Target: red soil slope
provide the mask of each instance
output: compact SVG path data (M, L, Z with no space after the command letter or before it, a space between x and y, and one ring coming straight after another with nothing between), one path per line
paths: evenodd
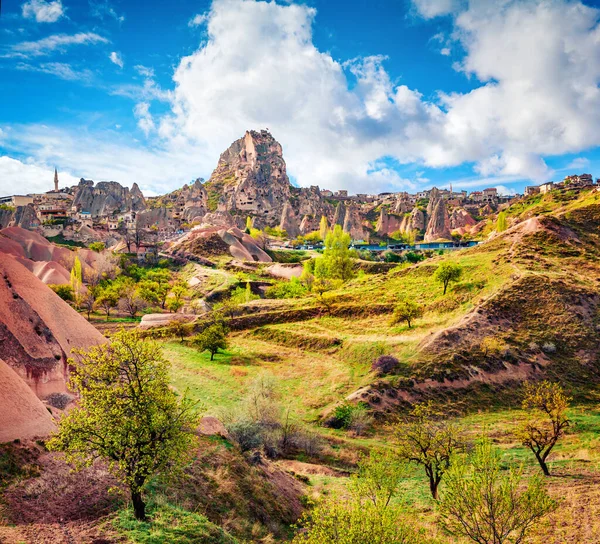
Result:
M87 348L105 341L104 337L80 315L14 258L0 253L0 358L10 365L33 390L42 399L54 392L62 392L66 391L67 361L73 348Z
M0 360L0 443L11 441L15 439L28 439L49 434L54 428L54 424L49 412L29 387L4 361Z
M87 249L79 249L76 253L64 247L60 247L50 242L38 233L18 227L8 227L0 231L0 259L2 253L10 254L41 280L47 284L67 284L70 280L70 269L76 254L80 258L84 274L94 267L98 254Z

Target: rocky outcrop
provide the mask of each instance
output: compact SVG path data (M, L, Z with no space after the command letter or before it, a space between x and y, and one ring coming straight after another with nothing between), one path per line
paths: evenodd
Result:
M284 205L290 198L290 186L282 153L282 146L265 130L259 132L249 131L241 138L233 143L220 157L218 165L205 185L209 211L226 211L234 214L252 214L258 216L267 225L277 225L280 220Z
M168 253L174 256L191 260L204 259L228 253L234 257L243 261L266 262L272 262L271 257L257 245L256 240L236 227L226 228L211 226L199 227L194 229L167 249Z
M0 228L4 228L8 226L9 226L14 214L14 210L10 209L0 209Z
M170 225L170 214L168 209L164 207L159 207L157 208L149 209L141 212L136 215L136 222L138 227L144 229L150 228L155 226L160 229L167 229Z
M430 194L430 199L427 210L428 221L424 241L427 242L451 239L450 220L445 201L440 195L438 190L435 187Z
M378 235L382 236L386 236L392 233L397 231L402 230L402 226L404 222L404 218L401 218L396 215L389 215L386 210L383 206L380 211L380 215L376 227L376 231Z
M408 193L404 192L399 194L394 207L394 212L397 214L404 214L410 212L412 209L412 207Z
M89 212L94 217L109 216L116 212L141 211L146 209L146 204L143 196L138 186L134 183L131 190L114 181L106 182L100 182L95 185L93 181L89 180L81 179L75 190L73 205L78 211L84 211Z
M320 225L320 220L313 216L305 215L302 220L300 224L300 231L302 235L318 230Z
M450 226L451 230L460 229L467 229L473 226L477 223L473 217L466 210L462 208L454 209L450 215Z
M74 310L15 259L7 254L2 254L0 260L0 358L14 370L31 388L39 398L44 399L50 394L66 392L66 384L68 368L67 359L72 356L72 348L86 348L104 342L105 338L83 317Z
M362 218L357 207L352 204L347 207L344 220L343 229L345 232L349 233L353 240L367 240L368 236L362 224Z
M20 227L26 229L30 229L35 228L40 226L40 222L37 216L34 206L30 204L26 206L21 206L17 207L11 220L8 226L13 226Z
M344 226L344 224L346 213L346 206L341 200L337 205L335 211L332 222L332 227L336 225Z
M318 222L323 215L330 220L334 213L334 209L332 205L324 199L317 185L306 188L299 188L291 187L291 194L290 201L298 217L311 216L316 218Z
M300 230L295 213L290 202L286 202L283 209L281 218L279 228L287 233L287 235L290 239L294 239L300 234Z
M42 402L15 371L0 359L0 443L16 440L24 440L47 436L55 429L55 425L49 412Z

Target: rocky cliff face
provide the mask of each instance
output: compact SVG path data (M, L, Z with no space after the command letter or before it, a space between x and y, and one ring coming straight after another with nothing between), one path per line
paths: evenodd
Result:
M425 242L429 242L444 239L451 239L450 220L445 201L440 195L438 190L435 188L431 191L430 198L427 210L428 222L424 240Z
M209 211L227 211L234 215L253 215L259 218L259 223L274 226L280 222L284 206L290 197L290 183L287 174L281 145L265 130L259 132L249 131L241 138L233 143L221 156L217 167L204 187L206 191Z
M293 238L297 237L300 233L300 229L297 218L296 214L290 202L286 202L283 209L280 223L279 228L287 233L288 237Z
M346 208L346 210L343 227L343 230L351 235L352 239L357 240L368 240L368 235L362 224L363 220L358 208L352 204Z
M134 183L131 190L122 186L116 182L100 182L94 186L94 181L81 179L75 190L75 194L73 204L79 211L89 211L93 217L108 216L116 212L137 211L141 211L146 209L146 204L142 193L138 186Z
M394 215L388 214L386 209L383 206L380 211L380 215L376 227L376 232L381 236L387 236L394 232L403 229L401 228L405 218Z

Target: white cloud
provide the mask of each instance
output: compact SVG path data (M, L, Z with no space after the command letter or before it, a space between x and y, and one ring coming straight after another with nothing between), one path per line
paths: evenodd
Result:
M124 66L124 62L122 57L120 53L114 51L110 53L109 57L110 61L121 68L125 67Z
M110 94L114 95L127 97L137 101L138 100L146 101L153 100L167 101L171 98L172 93L163 89L152 79L145 79L142 85L134 84L130 84L118 85L110 90Z
M152 116L150 112L150 104L147 102L138 103L134 109L134 114L138 120L138 125L141 130L147 135L155 130L155 125Z
M34 19L38 22L51 23L55 22L61 18L64 14L64 9L61 0L45 1L47 0L27 0L22 6L22 14L24 18L30 19Z
M53 165L20 161L7 156L0 156L0 195L5 196L17 193L20 194L27 192L45 192L53 189L54 169ZM76 184L80 180L66 172L60 171L59 178L62 186Z
M120 24L125 21L125 16L117 13L108 0L90 0L91 15L100 19L103 20L107 18L112 18Z
M90 142L90 152L72 145L73 159L69 163L99 178L93 167L125 182L143 180L156 189L157 172L164 172L163 182L209 175L221 152L248 129L268 128L282 144L289 171L303 187L310 184L368 192L423 182L403 179L379 159L386 156L401 164L413 163L430 167L447 167L475 163L475 171L495 186L526 178L541 180L553 175L543 157L579 152L600 144L600 69L598 11L573 0L473 0L469 3L415 0L415 6L425 18L452 13L452 30L440 40L451 40L458 69L471 77L477 87L466 93L440 92L434 101L427 100L415 89L396 84L384 68L385 57L373 56L340 63L313 45L311 28L317 11L305 5L268 3L249 0L214 0L207 21L207 37L196 52L182 59L174 73L175 91L163 91L148 73L143 85L120 86L111 92L139 101L134 113L141 129L151 137L149 150L131 145L113 150L114 141ZM49 153L60 158L65 152L65 134L49 143L40 131L27 134L29 155L43 161ZM151 100L168 101L172 110L163 117L149 114ZM117 165L111 163L113 152L122 157ZM100 157L112 164L102 166Z
M198 14L193 17L188 23L189 28L190 27L196 27L201 25L208 21L209 15L208 13L204 13L202 14Z
M413 0L413 4L420 16L426 19L431 19L440 16L451 14L457 8L460 3L460 0Z
M590 165L590 160L584 157L578 157L574 159L563 169L582 170L586 168Z
M1 56L8 57L12 57L27 58L48 55L54 52L64 52L69 46L76 45L84 45L100 43L109 43L107 39L95 33L87 32L89 33L78 33L73 35L59 34L49 36L36 41L31 41L21 42L10 47L8 53Z
M36 72L49 74L68 81L77 81L88 84L92 82L93 78L93 74L89 69L79 70L73 69L70 64L57 62L42 63L39 65L33 65L21 62L14 67L19 70Z
M148 67L141 65L135 65L134 68L138 74L146 78L152 79L155 75L154 69L150 67Z
M515 189L514 188L510 188L503 185L497 185L496 188L498 192L499 195L511 196L517 194Z

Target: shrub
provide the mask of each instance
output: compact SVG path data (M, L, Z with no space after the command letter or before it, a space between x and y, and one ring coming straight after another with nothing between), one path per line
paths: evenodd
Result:
M372 370L378 374L388 374L396 371L399 366L399 362L397 358L389 355L379 356L372 364Z
M263 443L263 429L260 423L247 420L242 421L238 421L229 425L227 429L231 437L239 446L243 452L259 448Z
M410 263L417 263L422 261L426 258L425 257L422 253L417 253L412 251L408 251L410 252L405 253L404 258Z
M348 402L344 402L344 403L336 407L332 415L325 423L326 426L337 429L354 430L358 428L364 430L365 421L368 416L368 409L366 405L362 403L357 405L352 404ZM367 426L371 423L369 419Z
M300 282L299 278L293 277L288 281L280 282L268 288L265 293L267 298L283 299L294 298L299 298L305 295L308 291L306 287Z
M556 346L554 343L550 342L545 342L542 346L542 350L546 353L555 353L556 351Z
M74 295L73 290L71 286L66 284L64 285L49 284L48 286L62 299L68 302L74 302Z

